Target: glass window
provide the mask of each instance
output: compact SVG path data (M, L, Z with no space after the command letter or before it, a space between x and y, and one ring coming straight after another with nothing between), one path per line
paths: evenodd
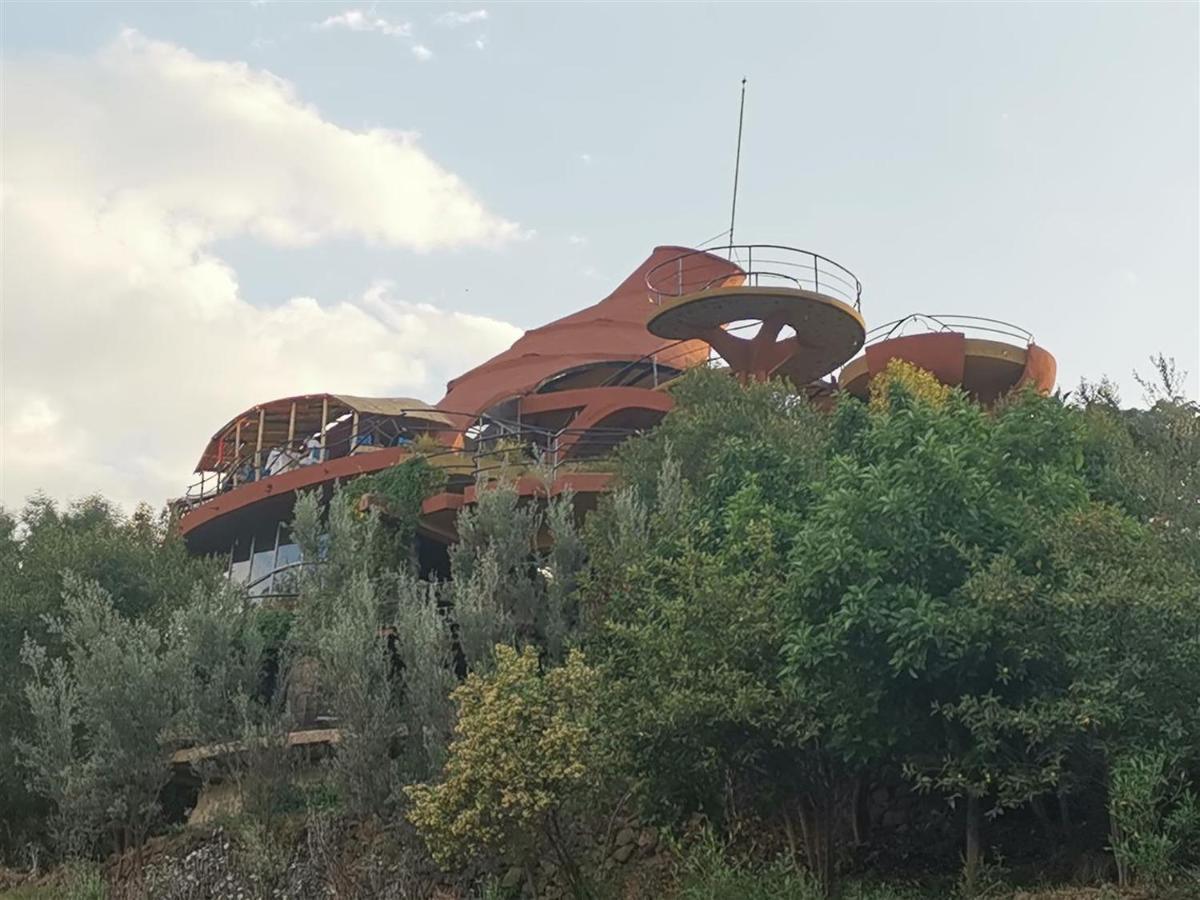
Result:
M300 548L295 543L280 543L276 560L276 574L273 580L273 592L279 594L289 594L297 591L302 570L295 565L301 558Z
M231 559L232 559L229 577L232 582L238 584L245 584L249 575L250 569L251 536L247 535L235 538Z
M255 534L253 551L249 576L250 592L253 596L271 592L271 575L274 570L278 529L278 523L272 522L260 525Z
M270 576L274 569L274 561L275 551L273 546L254 553L249 574L249 581L251 585L250 594L255 595L271 592L271 580Z

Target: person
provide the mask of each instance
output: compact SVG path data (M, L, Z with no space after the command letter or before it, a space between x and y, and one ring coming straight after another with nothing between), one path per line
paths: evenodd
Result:
M322 461L323 451L319 437L316 434L308 438L304 445L306 453L301 462L302 465L310 465L318 463Z
M269 451L263 471L264 478L276 474L284 469L285 462L285 453L283 449L276 447Z

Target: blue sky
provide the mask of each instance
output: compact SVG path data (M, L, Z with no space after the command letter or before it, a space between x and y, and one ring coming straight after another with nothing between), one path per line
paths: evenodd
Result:
M34 262L58 274L79 256L31 245L29 270L5 276L6 504L40 485L63 497L100 487L129 502L177 491L208 433L262 392L327 389L440 397L445 379L505 345L516 332L600 299L659 243L695 244L727 228L739 82L749 78L737 237L811 248L851 268L864 283L863 312L873 325L916 311L995 316L1021 324L1058 357L1062 386L1108 374L1131 403L1141 398L1130 372L1161 350L1189 371L1193 396L1200 373L1200 21L1197 4L681 4L7 3L3 6L6 158L36 160L73 141L76 155L46 190L19 165L6 165L6 236L87 194L89 223L117 196L132 205L104 229L146 229L135 256L116 270L106 311L129 314L140 344L177 340L187 355L204 354L205 299L181 300L219 268L231 329L241 320L289 328L293 338L337 328L345 351L314 351L302 366L275 348L266 374L248 342L232 373L200 366L167 381L160 403L178 398L171 441L146 425L92 418L77 434L88 455L67 479L15 450L36 434L87 420L88 391L55 384L22 332L53 327ZM456 182L407 220L403 163L388 163L354 136L393 135ZM308 119L266 139L268 112L244 138L238 72L261 94L279 79L289 115ZM159 361L111 348L91 360L81 339L77 370L129 368L143 385ZM477 317L477 341L445 347L436 325L456 313ZM138 307L131 293L161 261L181 261L163 272L154 307ZM261 182L275 156L286 189L244 200L244 184ZM77 102L88 126L56 123L60 103ZM353 149L308 152L333 131ZM95 391L128 391L128 379L105 377ZM199 146L229 162L211 167L193 156ZM74 319L77 300L62 300L56 314ZM171 74L195 63L184 89ZM80 283L101 283L87 260ZM202 84L213 77L226 86L209 96ZM385 325L367 335L363 315Z

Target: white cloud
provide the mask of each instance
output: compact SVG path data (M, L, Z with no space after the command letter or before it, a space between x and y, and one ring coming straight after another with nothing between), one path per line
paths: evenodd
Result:
M487 45L487 35L479 35L473 42L475 47L480 50L484 50Z
M576 234L572 234L567 237L568 242L573 245L580 246L587 243L587 238Z
M590 153L583 152L579 154L580 161L587 165L591 165L593 158Z
M516 226L488 212L457 177L440 167L408 136L394 132L346 130L299 101L289 83L240 63L210 61L130 32L91 58L47 57L5 61L3 76L3 347L0 503L15 506L38 487L62 499L99 490L127 505L141 498L156 503L180 492L208 436L233 414L266 398L325 390L438 398L445 380L509 344L520 332L501 321L443 311L402 298L386 283L373 284L362 296L321 301L310 297L281 297L268 307L250 305L240 296L237 273L216 254L215 243L253 236L276 245L295 246L340 236L414 250L495 243L520 237Z
M433 57L433 53L427 46L417 43L411 48L414 56L421 61L427 61Z
M370 13L365 13L358 9L351 9L327 18L316 25L317 29L342 29L360 32L375 32L394 37L410 37L412 32L411 24L406 22L394 23Z
M488 20L489 16L486 9L479 9L474 11L464 12L450 11L440 14L434 19L434 23L443 27L452 28L476 23Z

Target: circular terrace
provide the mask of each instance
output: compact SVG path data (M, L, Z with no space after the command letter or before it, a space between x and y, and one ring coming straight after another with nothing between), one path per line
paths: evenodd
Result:
M882 371L892 359L900 359L930 372L944 384L961 388L980 403L988 406L1015 388L1031 385L1042 394L1052 391L1055 382L1056 362L1052 354L1035 343L1033 334L1022 327L996 319L954 314L913 314L877 327L867 333L864 353L846 364L838 378L839 387L855 396L867 397L871 377Z
M848 269L819 254L782 245L750 244L682 253L649 269L645 281L654 308L646 326L656 336L678 340L696 339L708 342L739 377L761 379L783 372L800 383L818 380L849 360L862 347L866 331L860 311L862 284ZM711 257L725 254L742 271L712 275ZM734 335L730 326L749 321L761 323L753 337Z

